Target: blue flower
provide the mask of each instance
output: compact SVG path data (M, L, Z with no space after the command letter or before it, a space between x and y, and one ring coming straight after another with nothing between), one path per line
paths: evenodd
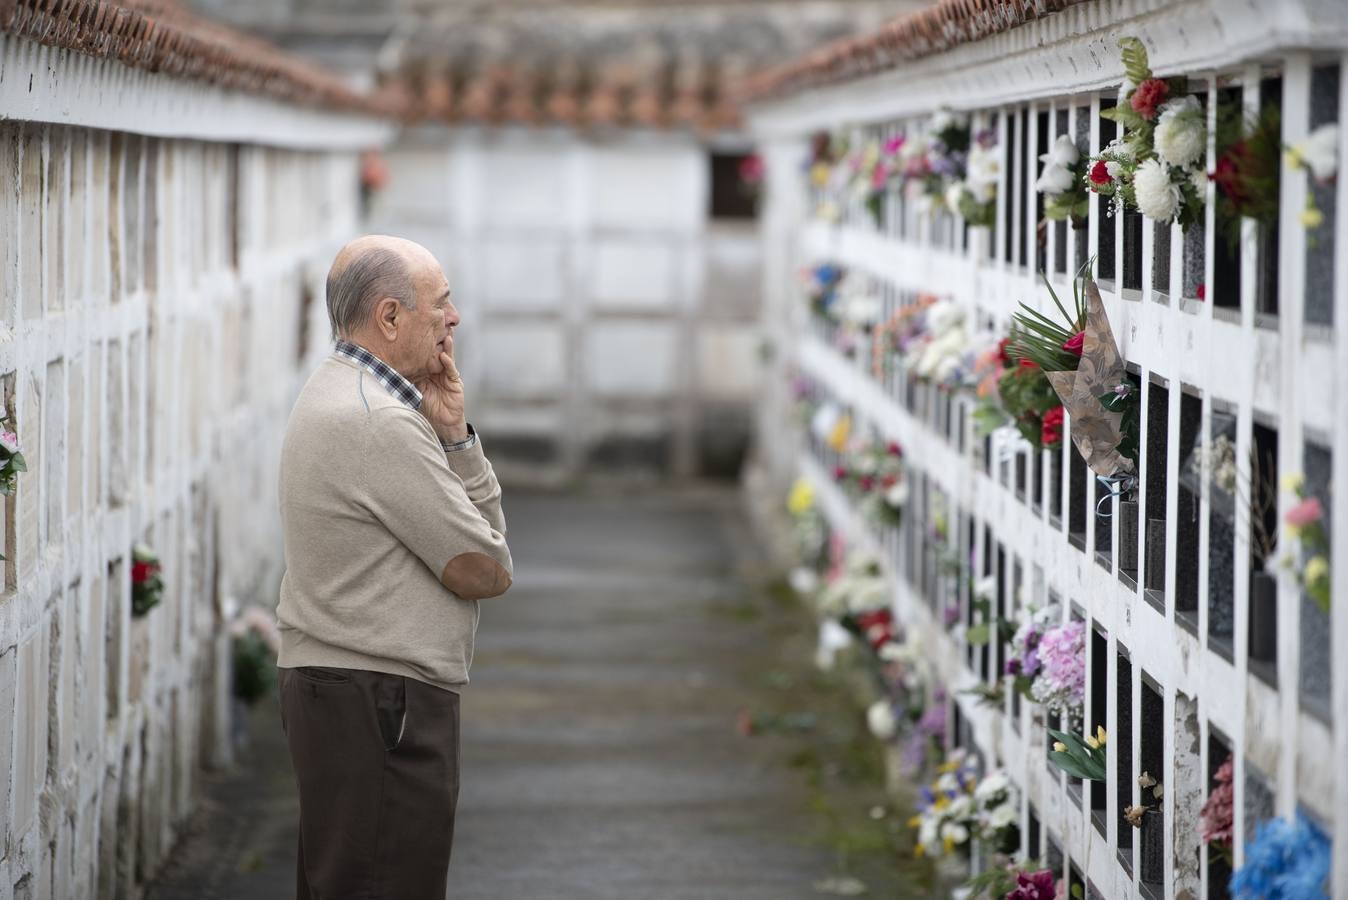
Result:
M1260 824L1254 839L1245 845L1245 865L1233 874L1229 887L1234 900L1318 900L1329 896L1325 890L1331 866L1331 844L1327 837L1300 813L1294 822L1278 818Z

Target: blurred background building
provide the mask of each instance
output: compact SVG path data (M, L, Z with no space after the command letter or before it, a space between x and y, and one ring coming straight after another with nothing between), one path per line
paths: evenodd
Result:
M751 144L729 89L756 67L798 55L819 42L865 28L916 4L910 2L592 3L525 2L235 3L202 0L201 7L350 73L357 82L391 88L407 103L407 125L385 155L388 184L372 199L367 228L408 236L430 248L447 268L464 318L460 365L473 387L473 418L489 439L497 466L510 481L559 481L594 470L655 474L734 476L751 434L748 413L760 376L760 266L755 197L739 177Z

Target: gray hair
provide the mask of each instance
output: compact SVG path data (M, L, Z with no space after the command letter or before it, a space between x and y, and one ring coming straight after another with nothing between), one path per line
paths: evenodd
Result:
M371 247L361 251L344 267L330 272L326 284L326 299L331 328L334 336L349 335L363 327L370 319L378 301L387 297L396 299L407 309L416 309L413 284L405 257L395 250L385 247Z

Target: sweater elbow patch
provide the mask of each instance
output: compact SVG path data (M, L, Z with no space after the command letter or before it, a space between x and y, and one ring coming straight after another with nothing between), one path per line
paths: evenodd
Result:
M512 580L510 572L493 558L480 552L466 552L456 556L447 563L441 577L441 582L446 588L465 600L478 600L497 596L504 593L510 587Z

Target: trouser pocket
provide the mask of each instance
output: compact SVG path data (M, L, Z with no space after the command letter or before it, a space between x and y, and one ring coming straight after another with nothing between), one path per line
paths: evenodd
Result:
M385 674L378 677L373 687L373 697L378 725L385 751L396 749L401 742L405 731L407 714L406 689L405 677Z

